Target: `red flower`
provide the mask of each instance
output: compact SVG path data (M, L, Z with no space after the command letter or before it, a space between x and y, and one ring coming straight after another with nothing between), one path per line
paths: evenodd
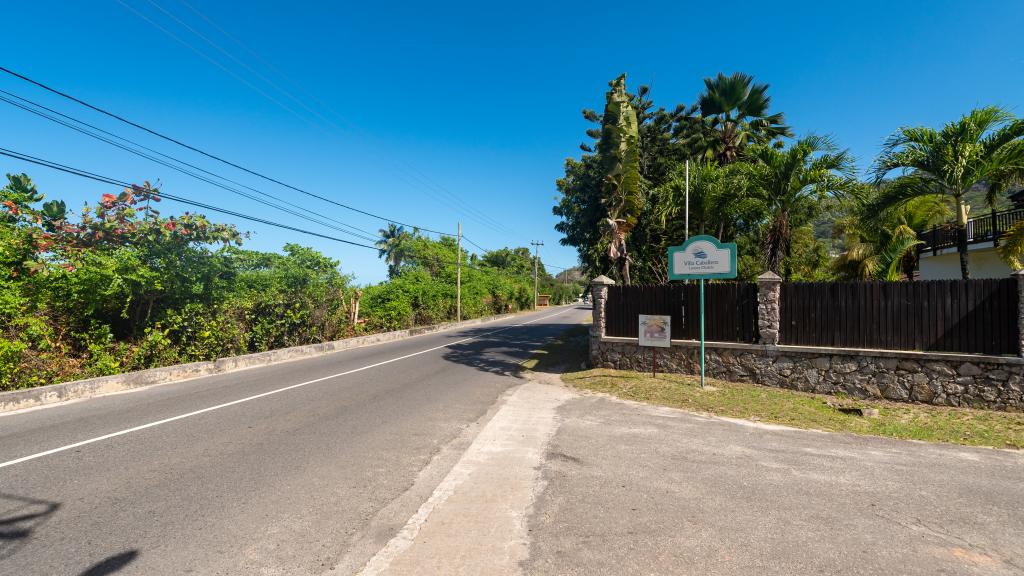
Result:
M101 201L103 205L108 206L112 205L116 201L116 197L114 195L106 193L102 195L102 199Z
M173 231L175 228L175 224L173 221L169 221L163 226L168 230Z

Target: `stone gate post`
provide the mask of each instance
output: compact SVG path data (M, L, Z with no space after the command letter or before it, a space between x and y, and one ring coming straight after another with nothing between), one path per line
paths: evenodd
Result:
M780 338L780 300L782 279L775 273L768 271L758 277L758 326L761 344L770 345L778 345Z
M592 326L590 330L590 347L589 354L591 366L594 366L598 364L599 347L601 338L605 335L606 319L606 304L608 296L608 286L616 284L613 280L601 274L590 282L593 308L592 313Z

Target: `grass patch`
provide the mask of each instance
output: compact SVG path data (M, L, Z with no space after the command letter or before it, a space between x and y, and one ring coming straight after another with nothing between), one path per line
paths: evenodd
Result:
M659 374L657 378L635 372L601 369L563 373L563 381L576 388L610 394L620 398L723 416L780 424L794 427L896 438L1003 448L1024 448L1024 414L877 401L852 400L748 384L705 379L710 388L700 389L698 378L675 374ZM878 409L877 418L846 414L829 405L829 401L849 406Z
M659 374L657 378L635 372L603 369L581 370L580 366L587 358L588 324L569 329L524 363L522 368L537 372L560 373L565 383L578 389L608 394L624 399L677 408L690 411L784 425L799 428L976 446L1024 449L1024 413L1016 413L879 401L864 401L712 379L706 379L707 388L701 390L698 378L679 374ZM877 418L842 413L834 405L878 409Z

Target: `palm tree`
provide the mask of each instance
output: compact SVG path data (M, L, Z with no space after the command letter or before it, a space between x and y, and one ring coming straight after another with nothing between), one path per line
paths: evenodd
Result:
M739 223L755 217L760 203L746 195L742 167L738 165L721 166L713 161L702 161L692 165L690 172L689 213L689 229L692 234L712 234L723 240L735 238ZM686 179L684 167L680 165L670 176L667 182L652 191L650 197L657 223L666 230L667 236L676 239L684 237Z
M991 106L976 109L938 130L926 127L903 127L887 139L873 169L876 184L881 184L894 170L902 171L883 191L878 200L878 208L898 206L918 197L933 195L945 196L957 205L957 242L962 278L969 279L966 228L968 207L964 200L965 195L976 186L987 187L987 201L991 206L1007 186L1024 180L1024 122L1002 108Z
M845 197L844 203L849 211L848 216L837 219L834 230L835 234L845 237L845 250L834 259L832 264L834 271L847 278L862 280L877 278L894 281L904 277L912 282L918 261L917 246L922 243L917 237L917 232L945 219L952 215L946 198L934 195L916 198L900 206L877 212L874 205L879 189L863 184Z
M766 144L778 138L793 136L790 128L784 124L784 117L782 113L768 114L771 98L766 94L770 85L755 83L752 76L738 72L728 76L722 73L713 78L704 78L705 90L698 98L697 108L699 109L705 148L708 156L725 165L736 161L745 147L751 144Z
M398 275L402 262L406 255L405 245L410 236L403 226L400 226L389 222L387 228L379 230L380 239L374 244L378 249L378 253L379 257L385 259L388 265L388 278L393 278Z
M821 204L829 194L848 189L852 184L853 161L847 151L838 151L828 137L810 136L798 141L786 150L763 144L751 146L744 155L750 160L750 164L743 164L751 196L760 201L767 216L762 235L762 255L768 270L778 273L784 262L783 277L788 280L791 274L791 242L793 230L811 221L820 210Z

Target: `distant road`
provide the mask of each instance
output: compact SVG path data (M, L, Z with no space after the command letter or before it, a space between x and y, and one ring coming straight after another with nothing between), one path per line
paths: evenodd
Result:
M327 571L347 555L368 558L397 532L429 493L413 495L425 476L441 478L458 458L460 442L468 443L475 426L508 388L518 385L514 367L544 342L590 315L588 307L555 308L497 322L297 361L0 416L0 574L20 575L313 574Z

